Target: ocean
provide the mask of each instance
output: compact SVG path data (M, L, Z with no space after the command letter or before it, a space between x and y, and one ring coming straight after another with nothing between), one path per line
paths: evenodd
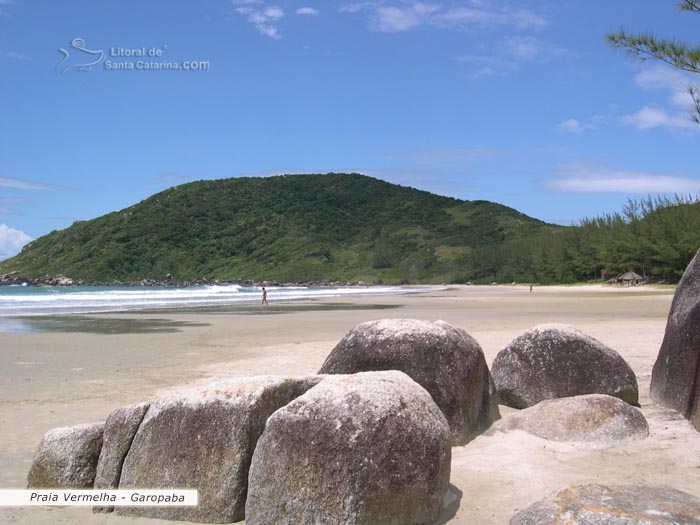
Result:
M223 307L259 304L261 297L261 288L232 285L205 285L179 288L173 287L108 287L74 286L68 287L38 286L0 286L0 317L63 315L165 309L182 309L204 307ZM274 287L268 287L268 301L271 306L276 303L323 298L336 298L340 300L344 297L363 295L391 295L427 291L425 287L416 288L401 286L337 287Z

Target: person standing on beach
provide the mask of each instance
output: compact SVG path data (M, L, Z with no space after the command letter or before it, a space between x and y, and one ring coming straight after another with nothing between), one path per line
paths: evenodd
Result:
M262 298L261 307L266 309L268 306L267 295L267 291L265 287L263 285L262 290Z

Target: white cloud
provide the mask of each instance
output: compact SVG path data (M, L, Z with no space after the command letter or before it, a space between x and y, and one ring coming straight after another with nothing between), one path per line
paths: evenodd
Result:
M639 194L686 193L697 193L700 189L700 179L695 179L673 175L645 172L614 170L605 168L573 165L562 165L557 169L561 174L561 178L549 180L544 182L545 187L559 192L588 193L616 193Z
M319 13L319 11L313 8L309 7L304 7L297 9L296 12L299 15L304 15L317 16Z
M661 127L674 130L696 130L697 124L691 121L687 113L679 114L673 114L664 109L646 106L633 114L623 116L622 121L624 124L633 126L640 130L646 130Z
M485 66L470 74L469 73L469 78L476 79L493 76L498 74L497 70L490 66Z
M548 22L546 18L538 14L526 9L517 9L508 13L508 18L509 20L504 23L511 23L520 29L531 28L540 28L548 26Z
M655 64L641 70L635 75L634 82L640 88L649 92L656 92L664 95L666 107L657 104L653 105L647 105L635 112L622 117L621 122L626 125L631 125L640 130L646 130L660 127L672 130L700 131L699 126L691 121L690 117L693 106L693 100L687 88L696 80L689 74L662 64Z
M574 119L569 119L562 122L557 126L559 130L571 132L576 133L582 133L585 129L584 125L579 122L578 120Z
M493 49L493 55L460 54L454 57L458 62L480 64L479 68L474 72L470 74L470 78L476 78L495 75L506 75L518 71L523 64L529 62L545 62L553 58L566 55L568 51L531 36L516 36L507 38Z
M381 4L378 2L371 1L369 2L357 2L341 6L339 13L355 13L372 8L376 7Z
M635 84L643 89L650 91L670 91L672 100L679 94L684 94L684 100L678 100L678 104L684 104L690 102L688 99L687 86L691 83L692 79L691 75L661 64L656 64L642 70L635 75Z
M284 11L278 7L275 6L266 8L263 12L263 16L266 20L270 20L275 21L281 19L284 15Z
M496 26L510 26L520 29L540 28L549 24L544 17L528 9L514 8L508 6L496 8L491 7L485 2L473 0L467 5L448 5L444 2L436 3L397 1L390 3L384 0L351 3L341 6L340 13L348 13L369 12L370 28L380 32L399 32L408 31L425 25L442 29L455 29L473 26L491 27Z
M23 199L6 197L0 197L0 215L13 215L17 213L17 211L7 205L12 206L25 202Z
M14 229L4 224L0 224L0 261L13 256L20 252L21 248L27 243L32 240L30 236L19 230Z
M546 19L540 15L525 9L513 9L506 7L498 10L481 7L482 4L475 4L475 7L455 7L437 15L434 19L438 22L450 26L458 26L475 25L488 26L507 25L522 29L543 27L547 25Z
M498 75L503 76L518 70L519 66L518 62L509 58L502 56L487 56L468 54L463 54L453 57L456 61L467 64L475 64L477 68L472 72L468 74L468 78L476 79Z
M380 7L376 9L372 22L373 29L382 32L400 32L408 30L423 24L428 21L431 14L440 9L440 6L432 4L424 4L420 2L416 2L411 6L401 8L392 6L386 7Z
M0 188L8 188L26 190L63 190L67 189L66 187L48 184L38 183L26 180L10 178L0 176Z
M16 2L13 0L0 0L0 16L11 17L11 15L5 10L1 8L4 6L9 6L16 5Z
M693 100L687 88L697 81L692 75L662 64L655 64L639 70L634 78L634 82L637 87L647 92L660 95L660 99L652 103L646 105L634 112L621 115L618 106L611 107L608 115L595 115L584 121L578 121L570 119L559 124L558 129L565 131L578 132L611 124L630 126L642 131L659 128L677 132L690 133L700 132L700 126L691 120L693 105Z
M4 58L14 60L30 60L29 56L23 53L21 53L10 51L6 51L8 52L0 52L0 58Z
M543 42L538 39L531 36L520 36L518 37L510 37L506 39L503 47L507 53L515 59L520 60L535 60L541 58L545 59L555 55L563 54L563 50L554 47Z
M262 7L259 8L250 6L262 3L258 0L230 0L235 5L242 5L242 7L237 7L235 11L246 18L249 23L253 24L260 34L276 39L281 39L277 25L275 23L285 16L284 10L276 6Z

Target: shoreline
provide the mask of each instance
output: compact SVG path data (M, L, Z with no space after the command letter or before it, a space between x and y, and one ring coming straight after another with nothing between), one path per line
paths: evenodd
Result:
M71 321L84 322L101 320L105 322L117 315L117 320L124 321L123 317L132 314L147 316L166 316L180 314L242 315L269 314L282 314L299 311L342 309L386 309L399 307L399 305L372 303L355 304L349 299L370 297L374 298L437 292L450 292L467 293L472 296L528 292L532 294L569 293L587 294L633 293L639 295L654 295L673 292L676 285L642 285L632 287L604 284L542 285L530 289L528 284L482 285L453 284L449 285L424 285L331 287L330 290L357 290L357 294L316 295L289 297L275 297L273 293L269 298L271 304L266 308L261 308L258 296L234 300L205 300L177 303L173 300L170 305L122 305L102 306L98 309L87 307L75 309L27 313L0 313L0 333L25 333L59 331L62 324L70 327ZM126 333L123 326L118 332ZM270 286L269 291L274 292L275 288ZM133 333L144 333L138 329ZM38 330L31 329L34 324ZM81 330L67 329L72 332Z
M254 313L260 304L261 287L223 286L208 286L184 288L159 288L139 289L119 287L90 288L86 287L57 288L37 287L29 289L25 287L12 287L5 290L0 289L0 330L10 322L1 323L3 319L20 322L24 319L36 319L57 316L85 316L110 313L119 314L140 313L152 315L195 312ZM268 287L270 308L264 309L270 313L306 304L315 299L329 299L338 304L347 298L355 296L375 297L419 293L428 290L444 290L443 286L418 286L362 286L302 287L298 286L284 287Z
M662 484L695 494L700 493L700 459L689 458L687 451L700 449L700 436L679 414L653 404L648 394L651 370L662 340L673 291L667 289L576 287L536 287L531 295L527 286L449 286L445 290L386 296L353 296L343 301L364 308L291 311L283 315L173 312L158 317L181 324L178 331L116 334L62 333L0 334L0 345L12 351L0 353L0 460L5 467L0 474L0 488L23 488L33 454L44 432L51 428L104 420L111 410L178 390L235 376L315 374L336 343L357 323L382 318L442 319L464 329L480 343L490 367L497 353L515 336L537 324L558 322L572 324L619 352L637 374L642 410L650 424L650 436L645 440L620 444L605 451L591 450L574 444L546 441L520 431L488 431L465 446L453 448L451 487L439 523L499 525L507 522L515 511L562 487L585 482ZM58 521L94 524L127 524L127 517L92 514L90 510L77 508L0 508L0 522L48 524ZM133 313L93 316L143 322L153 315ZM168 522L143 519L138 523L161 524ZM515 410L501 406L502 417ZM314 304L330 304L332 299L319 299ZM390 310L374 305L398 305Z

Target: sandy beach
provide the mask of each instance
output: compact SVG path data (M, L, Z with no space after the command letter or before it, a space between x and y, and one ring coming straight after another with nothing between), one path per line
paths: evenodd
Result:
M656 406L649 398L650 374L662 340L673 289L615 288L604 286L536 287L531 295L527 286L450 286L443 290L396 296L342 298L351 308L314 308L339 302L329 299L305 303L305 307L249 313L201 311L102 315L90 317L93 322L121 327L114 333L89 333L90 319L85 321L87 329L63 333L59 322L51 333L0 333L0 488L24 488L33 453L44 432L53 427L104 420L111 410L191 385L226 377L265 374L299 375L316 373L332 348L353 326L364 321L385 318L441 319L466 330L482 345L488 364L511 339L537 323L569 323L618 351L634 369L639 384L641 408L650 425L649 438L602 450L544 440L519 431L489 431L462 447L453 448L451 483L438 523L471 524L507 524L513 513L559 488L578 483L662 484L696 495L700 494L700 434L675 412ZM136 519L93 513L87 508L4 508L0 508L0 523L90 523L99 524L166 523L160 520ZM502 416L514 411L501 406ZM274 289L268 297L275 307Z

